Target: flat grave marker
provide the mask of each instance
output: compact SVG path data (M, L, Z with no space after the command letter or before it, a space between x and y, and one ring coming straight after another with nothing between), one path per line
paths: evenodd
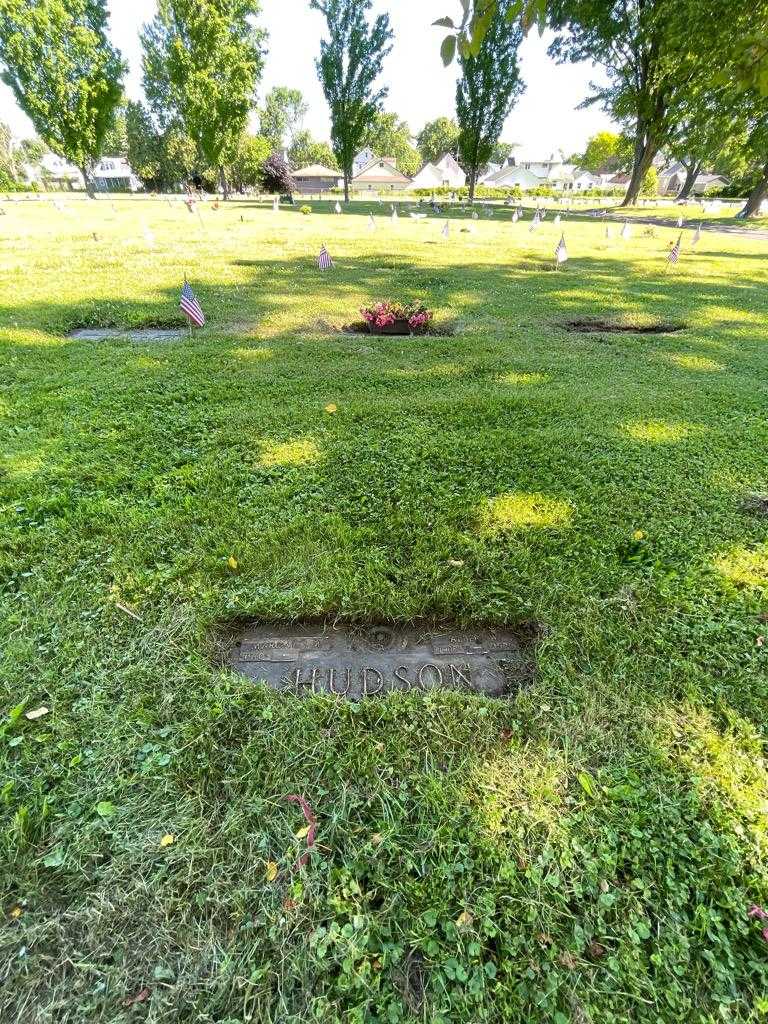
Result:
M462 630L438 626L338 625L323 623L284 625L257 623L245 627L230 650L229 664L235 671L251 679L263 681L274 689L297 696L316 694L336 695L354 701L365 698L382 697L393 691L426 693L435 690L451 690L497 698L512 697L534 677L533 643L525 630L490 627Z

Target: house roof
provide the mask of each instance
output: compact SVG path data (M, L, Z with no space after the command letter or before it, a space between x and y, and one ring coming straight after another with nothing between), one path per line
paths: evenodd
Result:
M318 164L312 164L292 172L292 177L297 178L329 177L336 178L341 177L340 172Z
M357 181L362 179L366 181L373 182L381 181L386 182L395 182L399 181L408 183L412 180L397 170L394 159L381 158L379 157L371 161L365 166L354 176L353 180ZM388 167L392 173L386 174L375 174L376 170L384 166Z
M608 184L625 185L629 184L631 177L628 173L620 173L613 176L609 179Z

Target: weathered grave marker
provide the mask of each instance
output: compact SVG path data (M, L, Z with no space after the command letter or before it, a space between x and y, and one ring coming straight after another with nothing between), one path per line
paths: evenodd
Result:
M418 692L453 690L500 698L510 697L533 678L534 666L532 644L524 632L498 628L481 628L473 630L450 630L438 627L333 625L322 623L296 626L257 624L246 627L231 650L229 664L238 672L254 680L262 680L275 689L292 695L333 694L354 701L369 697L384 696L393 691Z

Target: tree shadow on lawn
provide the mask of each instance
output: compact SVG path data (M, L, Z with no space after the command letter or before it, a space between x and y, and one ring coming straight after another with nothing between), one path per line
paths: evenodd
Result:
M245 978L257 960L276 969L253 984L266 1018L282 992L295 1006L326 992L345 1006L359 998L336 986L342 957L312 945L319 929L360 919L373 934L355 964L390 997L392 938L424 955L428 1004L457 999L456 1019L474 1020L493 998L484 981L473 998L442 973L445 962L493 963L526 1019L551 1019L589 1001L604 1015L666 995L672 1020L733 991L707 965L736 962L736 999L764 991L760 938L747 929L746 906L767 896L748 833L766 795L759 746L737 713L764 731L764 698L751 628L756 599L720 592L714 554L761 540L761 525L738 511L739 484L764 472L765 426L758 364L752 390L724 372L710 377L652 361L682 339L623 338L612 347L551 331L551 321L603 304L622 313L695 316L709 301L737 306L744 288L640 282L600 259L575 276L442 264L428 268L386 256L403 281L468 319L489 315L488 328L449 339L375 339L374 358L356 359L295 323L262 332L269 346L246 349L214 326L229 288L210 282L197 289L214 322L190 344L70 343L52 348L8 341L7 399L17 452L41 463L0 477L4 520L3 585L12 609L14 669L72 730L71 750L87 752L77 773L62 773L56 743L21 745L22 785L50 787L32 798L24 861L16 862L14 898L42 892L41 908L67 906L69 914L25 913L36 953L60 999L92 998L93 976L62 970L61 948L114 978L121 1002L161 969L195 980L174 1001L198 1010L224 945ZM399 619L433 615L469 622L534 617L548 624L537 684L514 703L497 704L451 695L351 707L287 700L210 668L208 630L234 617L292 619L320 612ZM380 260L368 256L325 276L308 265L251 261L244 317L271 318L297 293L320 311L380 287ZM297 897L291 866L301 852L294 809L281 796L305 793L321 822L317 850ZM84 303L34 303L17 309L38 324L69 324ZM546 501L568 507L571 519L549 525L532 516ZM127 316L155 315L160 305L110 302ZM106 823L88 808L107 798L117 809ZM65 864L44 870L39 859L61 846ZM110 596L138 609L139 623L110 605ZM713 709L690 713L682 694ZM274 884L263 881L273 859L281 872ZM200 949L201 921L216 940ZM120 937L122 957L100 956ZM44 984L30 969L18 984ZM159 853L166 829L178 842ZM518 976L535 965L529 988Z

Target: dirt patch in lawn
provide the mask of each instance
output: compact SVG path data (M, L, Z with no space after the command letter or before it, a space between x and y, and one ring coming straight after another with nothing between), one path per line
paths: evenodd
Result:
M614 333L619 334L665 334L676 333L687 327L684 323L668 321L643 321L639 322L593 318L581 318L561 321L556 325L571 333L594 334Z

